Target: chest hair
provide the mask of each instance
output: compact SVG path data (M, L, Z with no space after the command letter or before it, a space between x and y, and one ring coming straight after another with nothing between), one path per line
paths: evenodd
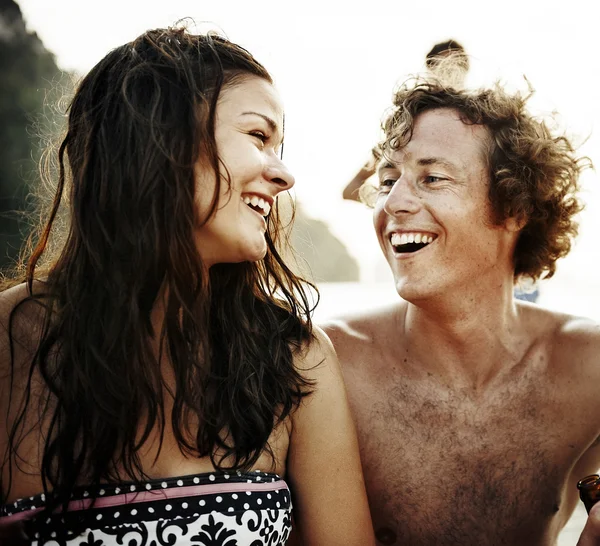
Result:
M545 390L525 378L517 384L480 397L464 390L452 390L428 380L400 379L379 384L371 405L362 403L358 423L363 461L375 527L389 531L383 544L462 544L545 544L543 537L559 507L564 471L556 460L555 447L560 443L559 432L552 425L556 418L551 411Z

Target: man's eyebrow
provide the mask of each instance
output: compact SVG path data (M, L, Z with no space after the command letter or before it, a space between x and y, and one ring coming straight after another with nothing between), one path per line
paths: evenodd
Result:
M248 112L244 112L240 115L255 115L260 117L267 122L272 131L277 131L278 127L276 122L272 119L264 114L252 111L246 111Z
M378 164L376 170L378 173L383 170L388 169L392 169L396 168L396 165L389 161L383 161Z
M428 157L424 158L417 159L417 164L421 166L440 165L452 169L456 170L460 168L459 166L445 159L438 157Z
M443 158L439 157L425 157L417 160L417 165L422 166L433 166L437 165L445 167L454 170L459 170L461 165L457 165ZM377 173L378 173L386 169L397 169L399 165L388 160L386 161L382 161L377 167Z

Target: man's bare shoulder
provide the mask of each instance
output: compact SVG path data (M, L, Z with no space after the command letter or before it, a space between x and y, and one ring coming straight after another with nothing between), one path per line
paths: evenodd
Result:
M349 359L347 357L375 342L377 337L387 330L395 329L398 317L402 315L407 302L401 301L383 306L351 313L330 319L320 325L331 340L342 362Z
M600 364L600 324L593 320L585 317L564 315L556 331L553 347L556 354L560 356L563 361L572 364ZM599 372L600 372L600 366L596 366Z
M564 313L525 303L520 305L520 311L528 323L534 326L538 339L545 339L552 352L554 362L571 367L578 364L600 364L600 323L588 318ZM600 372L600 366L596 366Z

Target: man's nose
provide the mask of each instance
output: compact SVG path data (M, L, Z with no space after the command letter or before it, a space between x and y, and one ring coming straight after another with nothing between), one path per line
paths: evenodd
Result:
M384 210L390 215L394 216L406 213L410 214L418 211L421 205L420 200L416 194L412 182L403 176L397 180L388 194L384 206Z

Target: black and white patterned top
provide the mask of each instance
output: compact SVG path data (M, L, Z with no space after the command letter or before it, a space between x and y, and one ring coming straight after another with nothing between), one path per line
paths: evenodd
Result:
M77 489L66 512L58 511L49 515L43 513L46 499L43 494L23 499L0 507L0 527L22 521L32 546L173 546L284 546L291 531L291 497L287 483L276 474L256 472L209 473L138 483L129 483Z

